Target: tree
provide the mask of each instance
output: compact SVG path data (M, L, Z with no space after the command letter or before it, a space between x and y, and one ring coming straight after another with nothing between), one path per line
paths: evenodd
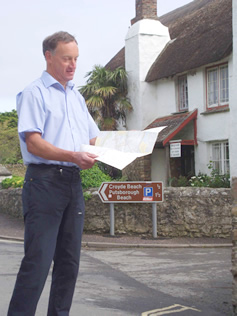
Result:
M92 71L87 73L86 77L88 77L86 85L79 89L86 101L89 111L101 130L117 130L119 123L121 123L126 127L126 113L132 110L132 106L127 96L127 76L126 72L124 68L120 67L112 71L101 66L96 65Z
M11 110L13 111L9 112L0 113L0 163L16 163L22 159L20 148L19 139L17 129L18 118L16 110Z

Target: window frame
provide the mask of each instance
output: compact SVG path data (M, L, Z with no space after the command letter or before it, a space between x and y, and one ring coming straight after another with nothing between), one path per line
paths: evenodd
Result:
M224 63L213 66L206 68L206 106L207 110L209 110L215 108L225 107L229 106L229 67L228 62ZM213 71L217 70L216 80L217 84L217 86L213 88L211 92L215 94L215 90L217 93L216 97L217 99L218 100L214 103L210 104L209 97L209 93L212 87L209 84L209 74ZM224 70L223 69L227 70L227 76L225 76L221 81L221 70ZM223 96L226 98L222 101ZM224 85L224 90L223 88Z
M223 140L225 141L217 141L211 142L211 159L213 167L213 169L218 170L218 172L220 175L229 174L230 172L230 167L229 148L229 141L227 140ZM214 146L216 146L217 150L219 150L219 154L218 152L216 156L214 150L215 150Z
M178 76L177 81L178 99L178 110L179 112L188 111L189 107L188 96L188 85L187 74L183 74L185 75ZM183 87L182 87L185 92L183 92L183 96L184 96L182 100L181 99L181 95L180 91L181 89L180 84L183 84ZM185 104L185 106L183 106L184 102ZM184 83L185 80L185 84L182 83ZM181 104L182 101L182 105ZM185 88L184 86L185 85Z

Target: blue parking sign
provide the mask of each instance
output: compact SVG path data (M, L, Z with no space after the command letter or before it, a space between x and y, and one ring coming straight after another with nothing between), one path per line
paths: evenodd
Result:
M152 197L153 195L153 187L144 187L143 190L144 197Z

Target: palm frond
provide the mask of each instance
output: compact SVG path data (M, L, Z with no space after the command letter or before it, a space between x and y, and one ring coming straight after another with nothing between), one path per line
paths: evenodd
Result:
M130 112L134 109L133 108L128 98L122 98L124 99L120 99L119 102L118 107L121 109L119 110L124 110Z
M86 102L89 108L90 106L90 108L93 107L100 108L104 106L104 99L101 97L97 95L93 95L89 97L86 101Z
M116 93L117 89L116 87L111 86L107 86L105 87L101 87L96 90L95 93L100 96L104 98L109 98L109 97L114 95Z
M125 69L121 67L118 68L113 71L99 65L95 65L92 71L88 72L86 76L88 77L86 85L80 88L80 91L83 95L86 101L89 110L94 118L96 118L96 121L102 129L109 129L116 130L117 119L122 117L125 120L126 111L127 112L132 110L132 106L129 101L127 97L127 74Z

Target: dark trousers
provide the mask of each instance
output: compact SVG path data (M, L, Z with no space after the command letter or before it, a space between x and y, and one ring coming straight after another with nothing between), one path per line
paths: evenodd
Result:
M54 261L48 311L48 316L68 316L71 305L79 267L82 234L83 230L84 216L84 200L81 185L79 170L74 167L69 167L41 165L29 165L27 169L22 196L25 227L25 237L24 248L25 254L20 267L8 312L8 316L31 316L35 315L36 307L44 286L52 261Z

